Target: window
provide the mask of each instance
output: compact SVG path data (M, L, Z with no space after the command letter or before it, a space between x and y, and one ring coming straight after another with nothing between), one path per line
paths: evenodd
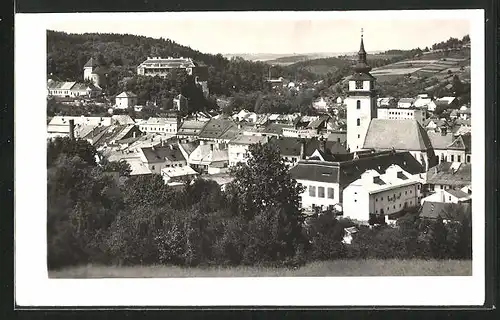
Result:
M449 201L451 201L451 196L449 196Z
M375 213L378 213L378 210L376 210Z
M461 162L461 156L459 155L457 155L457 162Z
M314 186L309 186L309 196L311 197L315 197L316 195L316 187Z
M360 109L361 105L361 101L360 100L356 100L358 101L355 103L357 103L356 108L359 109Z
M397 208L395 207L397 206L393 205L393 209Z
M337 138L337 142L340 142L342 140L339 138Z
M407 191L405 191L405 195L407 195Z
M155 170L155 166L153 164L152 166L152 170Z
M419 190L420 190L421 187L419 183L417 186L418 191Z
M358 89L356 90L363 89L363 81L356 81L355 84L355 88Z
M400 209L402 205L401 206L401 202L399 205Z
M327 188L327 197L330 199L334 199L334 189L332 188Z
M467 158L466 162L469 163L470 163L470 158L471 160L470 155L467 155L466 160Z
M443 189L443 185L440 185L440 189Z
M454 162L454 155L449 156L451 157L451 162Z
M410 194L412 194L412 190L410 190Z
M358 134L358 138L360 138L360 134Z
M354 201L355 202L357 202L356 198Z
M318 187L318 197L323 198L325 197L325 191L324 187Z
M357 126L360 126L360 120L358 117L357 122Z
M378 202L378 198L375 198L375 201Z

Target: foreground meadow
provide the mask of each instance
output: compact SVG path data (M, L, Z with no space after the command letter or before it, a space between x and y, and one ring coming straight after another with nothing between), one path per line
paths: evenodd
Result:
M342 260L311 262L297 269L254 267L241 266L237 267L196 267L186 268L174 266L155 265L151 266L133 266L129 267L119 266L101 266L91 265L75 267L71 267L49 272L49 278L162 278L185 277L276 277L303 276L307 277L320 276L468 276L472 275L472 262L468 260L397 260L393 259L385 260Z

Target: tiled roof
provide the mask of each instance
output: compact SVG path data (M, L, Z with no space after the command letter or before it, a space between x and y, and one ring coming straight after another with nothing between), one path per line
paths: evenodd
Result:
M161 58L157 59L155 58L151 58L153 59L148 59L141 63L142 64L138 67L154 67L159 68L157 67L170 68L182 68L195 67L195 65L191 58Z
M141 149L144 155L149 163L162 162L166 160L173 161L184 161L185 159L182 153L177 145L172 145L160 147L146 147Z
M292 137L272 137L268 142L277 146L280 151L281 155L286 156L300 156L301 144L302 143L300 139ZM348 153L343 145L335 141L325 141L325 150L330 154L336 155ZM305 143L305 155L309 156L313 154L315 150L320 149L320 143L318 139L314 138L310 139L304 139Z
M399 99L398 103L412 103L416 100L412 98L402 98L400 99Z
M448 133L444 135L438 132L430 131L428 132L427 133L429 138L434 149L438 149L443 150L448 148L448 147L453 141L455 139L452 133Z
M463 186L470 185L471 181L471 167L470 163L462 163L442 162L436 166L430 168L426 175L427 176L426 181L429 184L447 185L454 186Z
M267 137L259 136L253 136L245 135L241 134L232 139L229 143L230 144L243 145L248 145L260 143L262 144L266 142L267 142Z
M177 135L179 135L198 136L200 134L207 122L189 120L183 122L177 132Z
M128 115L113 115L112 118L116 123L120 125L124 125L135 124L135 121Z
M88 61L84 66L84 68L90 67L94 67L98 66L97 62L91 57Z
M129 91L125 91L116 96L118 98L131 98L136 97L138 96L134 93Z
M176 118L164 118L154 117L150 117L149 119L142 123L140 124L143 125L161 125L170 124L174 122L178 122Z
M469 197L469 194L462 191L463 190L457 189L449 189L445 191L452 195L458 198L458 199L465 198Z
M164 168L161 170L162 174L166 175L171 178L175 177L179 177L193 175L198 175L198 172L197 172L189 166L184 166L180 167L170 167Z
M439 216L444 219L449 220L456 220L460 218L460 214L464 214L470 217L472 212L471 204L467 203L457 203L459 204L452 203L430 202L425 201L420 211L420 216L424 218L428 218L435 219Z
M360 178L361 174L371 169L381 173L385 172L389 166L394 164L400 166L402 169L411 174L417 174L423 172L423 166L408 152L382 152L351 160L339 162L301 161L294 167L290 171L293 178L299 180L304 180L333 183L339 183L343 186L346 186L352 182Z
M206 124L201 131L199 135L200 138L210 139L210 138L214 139L218 139L230 128L237 125L231 120L227 119L210 119Z
M204 145L200 145L190 154L189 159L190 163L210 165L212 162L227 161L229 160L227 148L226 150L221 150L217 149L210 145L206 144Z
M427 133L416 120L400 120L378 119L372 119L367 132L363 148L367 149L384 150L396 149L397 150L427 151L433 147Z

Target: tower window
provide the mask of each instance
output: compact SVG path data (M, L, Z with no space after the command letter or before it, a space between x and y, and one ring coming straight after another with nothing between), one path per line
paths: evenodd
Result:
M363 89L363 81L356 81L355 84L355 88L358 89Z
M357 126L360 126L360 120L358 117L357 122Z
M357 100L356 104L357 102L356 107L358 109L360 109L361 105L361 101L359 100L358 100Z

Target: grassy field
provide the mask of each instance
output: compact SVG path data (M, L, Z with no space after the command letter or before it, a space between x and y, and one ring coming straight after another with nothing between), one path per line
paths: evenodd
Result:
M313 262L297 269L250 267L232 267L184 268L172 266L137 266L129 267L107 266L98 266L92 265L68 268L49 272L49 278L151 278L214 277L283 277L298 276L306 277L323 276L470 276L472 272L472 264L470 260L463 261L453 260L335 260L329 261Z

